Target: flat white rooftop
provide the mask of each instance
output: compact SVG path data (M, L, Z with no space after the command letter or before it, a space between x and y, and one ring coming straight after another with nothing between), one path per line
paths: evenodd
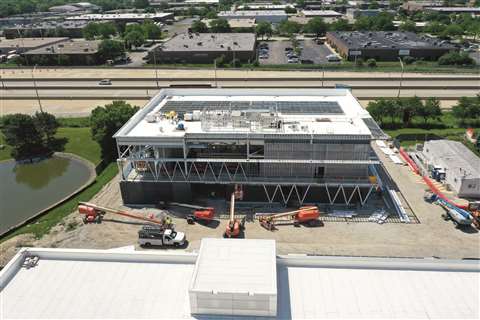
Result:
M247 239L226 239L204 238L202 241L191 286L191 290L208 291L250 293L262 292L263 293L276 293L276 252L274 240Z
M210 102L217 104L222 103L224 107L215 107L219 110L226 110L238 103L265 104L265 111L278 111L279 118L284 124L279 131L263 130L257 127L252 131L252 127L228 129L229 128L210 129L208 133L218 134L231 133L257 133L321 135L370 135L371 131L362 119L366 118L371 119L369 114L352 95L349 90L343 89L247 89L167 89L162 91L148 103L146 107L138 112L115 136L120 137L135 137L164 138L168 137L181 138L188 134L196 134L207 133L201 121L184 121L184 130L177 130L177 123L164 118L152 123L147 121L147 114L160 115L166 111L171 110L170 105L190 104L200 112ZM248 110L253 107L247 106L242 110ZM337 109L330 113L332 107ZM288 125L296 122L296 126ZM280 110L280 106L286 107ZM303 108L308 111L302 112Z
M219 316L191 315L188 293L197 255L156 251L127 252L99 250L46 249L30 248L24 249L0 272L0 319L19 318L129 318L158 319L219 319ZM458 261L434 259L405 259L338 257L321 257L297 255L276 257L277 300L277 318L287 319L354 318L459 318L479 319L480 268L479 261ZM22 266L26 257L40 256L36 265L29 268ZM218 281L223 281L230 271L214 268L219 272ZM251 268L256 265L256 260L250 260Z

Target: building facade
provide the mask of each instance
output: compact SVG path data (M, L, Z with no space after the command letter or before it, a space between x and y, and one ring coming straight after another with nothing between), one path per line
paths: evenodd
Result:
M362 31L353 31L351 32L327 32L326 37L328 43L344 58L351 61L358 59L366 60L372 58L378 61L398 61L398 58L409 56L417 59L436 60L443 55L451 51L456 50L453 45L442 43L438 39L425 36L419 36L411 32Z
M156 203L160 200L190 201L198 196L212 196L227 199L234 188L242 188L245 201L274 202L299 206L305 202L357 204L363 205L376 187L376 180L371 177L370 166L379 162L370 158L373 132L382 132L373 120L348 90L342 89L175 89L164 89L133 117L115 134L118 150L118 162L122 178L120 184L123 199L125 203Z

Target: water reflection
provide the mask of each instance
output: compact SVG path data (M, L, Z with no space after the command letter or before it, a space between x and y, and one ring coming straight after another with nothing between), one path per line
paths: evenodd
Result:
M6 231L12 226L17 224L32 216L67 196L88 181L90 177L90 171L87 165L80 161L55 156L37 163L29 164L16 164L15 161L8 161L0 162L0 234Z
M67 170L71 161L66 158L56 157L31 164L16 164L14 168L15 176L15 181L20 184L25 184L32 189L39 189L49 184L52 180L63 175Z

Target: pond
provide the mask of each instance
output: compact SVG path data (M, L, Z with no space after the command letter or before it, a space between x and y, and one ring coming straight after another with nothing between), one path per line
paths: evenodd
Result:
M87 164L79 160L61 156L55 156L50 158L36 163L28 164L19 164L12 160L0 162L0 234L2 234L12 227L31 217L66 197L88 182L91 177L91 170Z

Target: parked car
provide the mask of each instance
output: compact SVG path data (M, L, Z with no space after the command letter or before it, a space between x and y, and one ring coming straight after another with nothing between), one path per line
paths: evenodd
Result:
M331 54L327 56L326 55L327 61L332 62L337 62L341 61L341 58L338 56L334 54Z
M317 39L316 42L317 45L323 45L324 43L324 41L320 39Z
M261 54L260 56L259 54L259 59L268 59L269 57L269 55L267 54Z
M285 50L285 52L293 51L293 48L289 47L286 47Z
M100 80L98 84L101 85L110 85L112 84L110 79L103 79L101 80Z
M286 61L289 63L299 63L299 61L298 57L293 57L291 58L290 58Z
M287 58L298 58L298 56L293 52L288 53L286 54Z
M268 49L269 47L270 46L266 43L261 43L260 45L259 43L259 48L264 48Z

